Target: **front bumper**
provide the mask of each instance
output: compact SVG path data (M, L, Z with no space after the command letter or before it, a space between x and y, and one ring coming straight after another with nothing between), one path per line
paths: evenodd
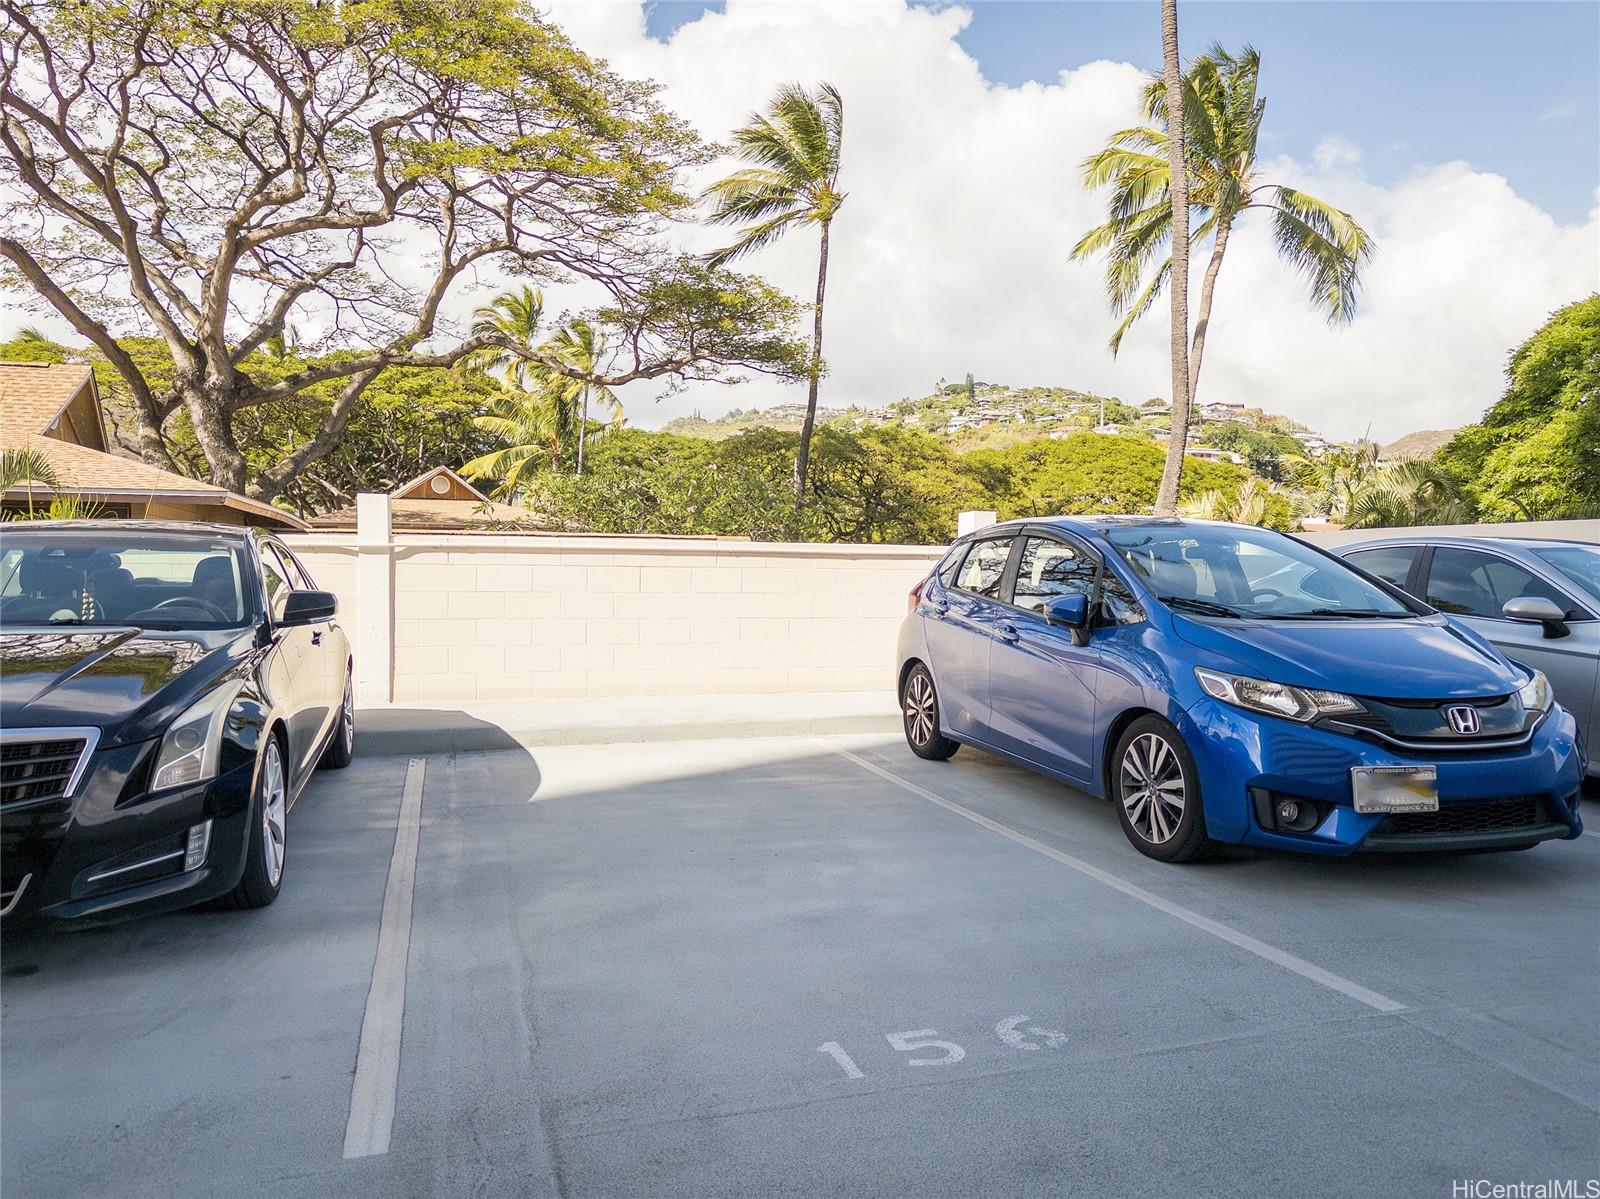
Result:
M151 741L97 750L73 798L13 804L0 811L0 891L16 900L5 916L8 925L28 918L54 922L89 923L188 907L227 893L241 876L250 830L249 809L253 783L253 762L247 759L207 782L152 794L138 790L148 775L159 742ZM212 821L207 855L199 868L184 871L182 858L163 857L185 843L190 828ZM155 864L135 869L126 868L149 860Z
M1220 841L1327 855L1345 855L1362 848L1402 851L1507 847L1545 839L1578 837L1583 829L1578 810L1584 763L1574 718L1557 706L1526 744L1512 750L1445 751L1433 755L1404 753L1354 737L1273 717L1253 714L1206 697L1185 713L1180 724L1199 771L1209 836ZM1435 764L1442 819L1410 821L1354 811L1349 773L1353 766ZM1262 819L1262 794L1310 800L1323 817L1304 835L1274 830ZM1525 822L1521 813L1530 805L1533 817ZM1507 803L1522 804L1511 817Z

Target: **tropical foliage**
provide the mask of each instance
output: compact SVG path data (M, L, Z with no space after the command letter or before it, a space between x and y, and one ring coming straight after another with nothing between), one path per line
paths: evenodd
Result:
M1349 213L1300 190L1262 179L1256 158L1265 101L1258 95L1260 55L1248 46L1235 55L1219 45L1195 59L1180 81L1187 203L1196 247L1210 246L1187 355L1187 403L1193 404L1203 363L1218 277L1234 227L1250 209L1270 213L1278 255L1306 280L1312 301L1334 323L1348 321L1355 312L1362 264L1373 254L1373 241ZM1174 224L1168 87L1162 76L1152 76L1145 90L1144 108L1149 124L1113 133L1106 147L1084 162L1084 186L1093 189L1110 187L1107 220L1084 235L1071 251L1075 259L1104 255L1107 295L1112 312L1121 318L1109 341L1115 355L1128 329L1155 305L1172 278L1173 260L1164 253L1173 241ZM1175 395L1171 453L1180 455L1187 441L1187 406Z
M836 88L825 83L814 93L794 83L781 88L764 114L752 114L748 124L732 134L740 158L751 164L712 184L705 194L713 203L712 222L745 227L735 242L709 256L713 265L722 265L772 242L797 225L816 225L819 230L819 254L813 314L813 331L806 416L800 433L792 477L792 491L797 506L805 503L808 467L823 363L822 355L824 302L828 270L830 225L846 197L838 187L844 123L843 100Z
M1563 307L1509 357L1506 392L1478 423L1463 429L1437 455L1438 466L1459 484L1480 519L1502 521L1600 516L1600 297L1600 293Z
M792 331L800 308L768 286L674 253L666 234L694 209L680 176L711 161L714 151L656 101L653 87L624 80L574 47L552 22L515 0L459 0L451 5L231 0L155 0L133 5L0 0L0 260L8 283L23 284L97 349L124 386L131 442L149 462L175 469L172 425L182 416L212 482L271 500L339 447L367 391L387 369L449 367L486 349L524 350L493 331L454 337L440 318L458 285L482 268L554 281L583 278L604 294L591 318L617 329L624 350L602 381L720 379L749 369L797 379L811 371L810 357ZM252 409L315 403L319 419L268 461L250 461L241 424ZM326 332L298 348L295 370L259 370L268 343L308 317ZM167 371L150 373L118 336L138 328L158 339Z

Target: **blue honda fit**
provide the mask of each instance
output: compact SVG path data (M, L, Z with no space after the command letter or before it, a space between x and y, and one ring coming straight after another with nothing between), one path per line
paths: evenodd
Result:
M1251 526L1149 517L1072 517L995 525L960 539L912 594L899 641L899 687L907 743L920 758L945 760L965 742L1003 755L1115 802L1124 832L1139 851L1166 862L1191 861L1223 842L1342 856L1355 850L1522 849L1547 839L1579 837L1583 751L1573 717L1555 703L1543 674L1511 662L1488 642L1405 593L1293 537Z

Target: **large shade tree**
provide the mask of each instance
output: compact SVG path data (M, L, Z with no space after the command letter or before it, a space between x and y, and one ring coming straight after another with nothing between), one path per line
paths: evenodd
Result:
M713 203L712 221L745 226L737 240L708 258L718 266L773 242L796 225L815 225L819 231L819 253L813 312L813 330L807 406L791 479L797 507L805 504L807 475L822 371L823 317L828 268L831 223L847 195L838 189L844 125L842 96L831 84L823 83L815 93L795 83L781 88L765 113L752 114L748 124L732 134L740 157L751 164L712 184L706 193Z
M652 87L625 81L582 53L521 0L460 0L452 5L235 0L146 0L110 5L0 0L0 184L9 198L0 216L0 264L103 353L127 387L140 453L170 468L167 422L184 412L214 482L270 499L339 444L367 388L386 368L448 366L494 345L526 352L499 333L455 331L447 319L457 293L484 269L542 280L586 280L602 298L596 317L617 328L624 351L603 384L724 377L745 367L799 378L808 368L803 347L788 334L798 308L768 287L673 255L663 234L693 204L677 177L709 156L699 138L655 102ZM332 391L316 431L253 473L236 429L240 413L318 390ZM256 370L260 350L292 324L300 327L302 366L286 373ZM127 332L151 332L163 342L172 372L152 379L118 341Z
M1260 55L1250 46L1235 54L1218 45L1196 59L1177 82L1185 115L1181 125L1187 206L1196 246L1210 248L1199 292L1187 357L1187 389L1174 377L1172 448L1179 453L1187 435L1187 405L1194 401L1203 362L1217 281L1230 239L1245 214L1258 210L1268 215L1280 257L1305 279L1312 301L1333 324L1349 321L1356 311L1361 268L1374 251L1372 239L1350 214L1306 192L1262 178L1256 158L1265 103L1258 93ZM1145 87L1144 111L1149 124L1114 133L1106 146L1084 162L1084 184L1091 189L1110 187L1107 220L1084 235L1071 252L1076 259L1105 255L1107 297L1114 314L1122 317L1109 342L1115 355L1131 325L1150 311L1173 280L1176 257L1182 230L1174 224L1175 196L1168 79L1154 75ZM1186 286L1188 244L1182 244L1183 261L1176 266ZM1180 414L1180 393L1187 402Z

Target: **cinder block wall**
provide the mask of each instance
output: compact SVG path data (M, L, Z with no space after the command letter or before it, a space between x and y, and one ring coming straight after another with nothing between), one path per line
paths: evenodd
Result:
M909 591L943 551L941 547L794 545L697 538L580 537L485 534L395 535L388 545L360 545L353 535L318 533L286 537L321 586L338 593L345 626L353 631L365 702L615 695L880 690L892 688L896 636ZM392 663L385 687L373 656L382 655Z

